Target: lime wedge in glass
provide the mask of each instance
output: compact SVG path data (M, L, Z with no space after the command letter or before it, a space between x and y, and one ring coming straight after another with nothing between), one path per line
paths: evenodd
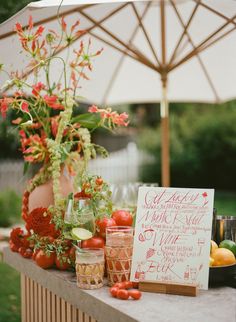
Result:
M83 228L73 228L71 232L72 237L77 240L86 240L92 238L93 235L92 234L90 231Z

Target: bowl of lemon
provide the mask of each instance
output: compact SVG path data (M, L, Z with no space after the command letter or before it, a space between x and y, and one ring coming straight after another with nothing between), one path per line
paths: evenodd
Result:
M210 268L209 275L209 285L224 284L228 284L233 283L234 277L236 277L236 243L231 240L224 240L218 245L212 239L211 243L211 247L209 263Z

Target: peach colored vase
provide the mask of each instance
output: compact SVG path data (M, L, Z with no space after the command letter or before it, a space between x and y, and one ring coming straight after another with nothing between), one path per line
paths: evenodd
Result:
M32 192L29 197L29 203L28 205L29 209L29 213L34 209L40 207L48 208L49 206L54 204L53 188L52 183L52 179L49 180L49 181L35 188ZM63 196L64 197L68 196L69 193L73 191L73 186L72 181L69 177L64 175L65 174L61 174L60 179L61 192Z

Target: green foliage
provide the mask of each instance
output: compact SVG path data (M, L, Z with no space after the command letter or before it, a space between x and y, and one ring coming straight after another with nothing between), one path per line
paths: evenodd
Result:
M11 268L6 264L0 262L0 276L5 279L0 284L0 322L7 322L5 321L14 322L21 322L20 313L20 275L18 272Z
M28 0L1 0L0 13L0 23L5 21L7 19L16 13L25 6L32 1Z
M20 151L19 138L15 128L14 130L10 123L10 119L8 117L5 121L1 120L0 121L0 146L1 148L0 159L14 159L22 157Z
M181 110L178 106L176 110L171 109L170 128L171 182L171 186L199 187L211 187L221 189L235 189L236 167L236 109L233 103L229 103L222 106L192 105L184 105ZM147 166L143 171L143 175L142 180L149 182L152 181L161 182L161 154L160 127L157 130L153 129L144 130L139 143L141 147L156 157L155 164Z
M19 222L21 217L21 200L20 196L13 191L7 190L9 191L4 191L0 193L0 227L6 227L10 226L15 223Z

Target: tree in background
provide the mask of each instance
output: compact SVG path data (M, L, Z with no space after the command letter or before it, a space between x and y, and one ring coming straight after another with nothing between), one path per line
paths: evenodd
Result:
M17 12L28 4L29 3L34 1L26 0L1 0L0 11L0 23L4 22L6 20Z

